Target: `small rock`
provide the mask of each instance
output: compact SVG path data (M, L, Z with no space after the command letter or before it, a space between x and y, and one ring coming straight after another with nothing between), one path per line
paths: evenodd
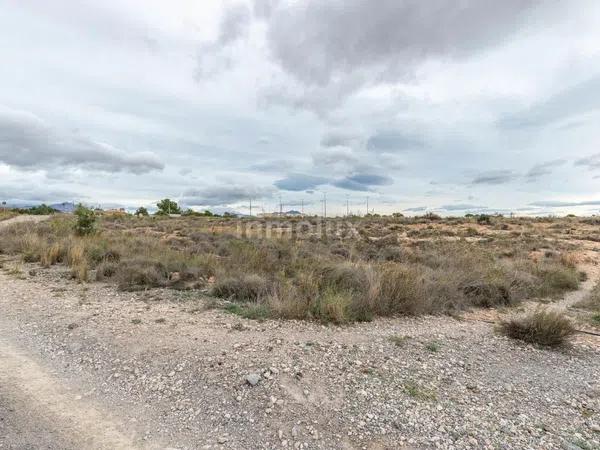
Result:
M261 380L261 376L259 374L255 373L251 373L245 377L245 380L248 384L252 386L256 386L259 382Z

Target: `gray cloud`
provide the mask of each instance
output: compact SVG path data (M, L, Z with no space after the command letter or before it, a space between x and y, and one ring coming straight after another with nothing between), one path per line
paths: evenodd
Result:
M508 170L495 170L493 171L483 172L476 176L471 182L473 184L498 185L507 183L517 178L517 177L512 171Z
M422 138L413 134L409 134L396 130L381 130L369 138L367 142L367 149L374 151L378 151L385 152L415 149L424 147L424 142Z
M321 185L329 183L328 179L321 177L304 174L289 174L288 176L275 182L275 186L280 189L290 191L301 191L313 189Z
M247 35L251 22L251 12L248 6L242 3L237 3L225 9L218 30L218 35L213 41L207 42L202 45L198 53L198 64L196 72L196 77L201 78L214 76L220 72L228 69L232 67L234 63L233 57L222 52L228 47L232 45Z
M157 156L148 152L127 152L116 148L108 144L96 142L86 137L73 133L60 133L50 127L39 118L31 113L13 110L0 107L0 162L23 169L35 170L59 167L77 167L103 171L118 172L125 171L137 174L141 174L156 170L162 170L164 166Z
M504 128L512 128L516 129L542 126L577 115L600 109L600 75L583 82L576 84L546 99L535 104L529 108L516 114L505 117L499 121L499 125Z
M584 201L577 202L559 201L547 200L549 201L538 201L530 203L530 206L543 207L552 207L550 208L559 207L565 207L588 206L600 206L600 200Z
M198 189L192 189L185 192L180 200L183 205L190 206L217 206L228 205L247 201L250 199L261 199L270 198L273 194L275 190L271 187L248 186L240 185L214 185Z
M269 18L279 3L279 0L254 0L253 7L253 11L255 16L259 18Z
M312 154L313 162L315 166L331 166L341 164L353 165L357 163L358 159L351 149L344 147L336 147L330 148L322 149Z
M550 161L534 165L525 175L526 179L530 182L535 181L541 177L547 175L551 174L554 168L564 165L567 161L563 159L558 159L556 160Z
M393 183L392 179L386 176L371 174L355 174L336 181L332 183L336 187L349 190L360 191L366 191L371 190L375 186L380 186L389 185Z
M353 133L344 131L339 131L331 130L323 135L320 142L322 147L336 147L341 146L350 147L361 141L361 138L357 135Z
M268 21L268 42L273 57L287 72L306 85L327 85L334 79L363 70L372 72L371 78L397 77L411 72L416 64L429 57L442 57L467 55L500 42L520 22L526 20L528 8L541 2L533 0L480 0L467 2L459 7L453 2L442 0L423 1L419 0L381 0L374 4L369 0L334 0L325 2L318 0L310 0L305 2L291 3L272 12Z
M575 161L575 165L578 166L582 166L586 167L590 170L595 170L600 169L600 153L596 153L587 157L579 159Z
M420 206L418 207L413 207L404 209L404 211L409 212L422 212L427 210L429 208L425 206Z
M447 211L455 211L476 210L485 210L490 209L484 206L469 204L462 204L458 203L460 204L453 204L443 205L438 208Z
M251 14L247 5L239 3L226 10L221 22L219 29L219 34L216 41L217 45L227 45L243 37L247 34L251 18Z
M50 187L46 185L38 185L36 184L24 186L13 186L0 184L0 201L6 201L10 204L14 205L36 203L49 203L65 201L80 201L86 199L87 196L65 189Z

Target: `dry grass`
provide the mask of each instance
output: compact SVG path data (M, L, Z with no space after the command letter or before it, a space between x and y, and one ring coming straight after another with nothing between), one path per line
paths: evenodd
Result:
M540 309L530 314L523 317L502 322L500 326L500 331L508 337L543 346L556 347L564 344L568 341L569 337L575 333L575 329L569 320L562 314L556 311Z
M15 217L19 214L11 210L0 210L0 221L7 220L11 218Z
M75 278L82 282L93 280L116 283L123 291L163 287L179 289L209 288L212 295L238 304L234 312L253 315L343 323L369 320L377 316L453 313L471 307L511 306L530 296L557 296L578 286L579 277L567 244L533 232L540 224L534 221L494 218L494 227L482 226L475 219L403 218L357 218L337 224L337 233L290 233L289 224L282 224L270 238L257 237L259 228L247 233L248 237L234 237L236 223L232 220L189 217L178 219L161 218L105 217L98 225L98 232L90 236L75 236L72 217L62 215L37 225L24 223L0 230L0 253L21 254L24 261L38 261L46 267L59 263L68 264ZM419 230L418 239L408 237L410 230ZM476 227L476 240L467 240L464 236L471 235ZM545 231L550 237L558 229ZM542 257L530 257L530 251Z

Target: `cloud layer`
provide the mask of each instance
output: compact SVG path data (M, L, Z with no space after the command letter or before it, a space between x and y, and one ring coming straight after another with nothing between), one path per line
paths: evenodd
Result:
M266 210L278 209L279 196L284 204L304 204L308 213L320 213L320 199L326 192L329 214L345 214L347 201L357 214L373 208L378 212L431 210L445 214L462 214L466 211L572 212L599 212L600 134L600 5L597 1L555 2L536 0L377 0L234 0L229 2L149 1L142 10L134 0L77 3L58 0L50 6L43 2L8 2L0 16L3 39L3 65L0 77L0 197L33 201L85 198L92 204L152 205L167 195L193 207L226 207L243 211L250 198Z
M52 167L74 167L113 172L127 171L136 174L141 174L156 170L162 170L164 166L157 156L149 152L136 152L128 153L105 143L96 142L74 133L60 133L50 127L39 118L31 113L3 108L0 108L0 162L23 169L34 170L46 169Z

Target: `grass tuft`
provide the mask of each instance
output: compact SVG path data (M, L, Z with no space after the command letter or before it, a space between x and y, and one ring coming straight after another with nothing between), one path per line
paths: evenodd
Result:
M555 347L565 344L568 340L575 332L573 325L564 315L556 311L539 309L534 312L526 316L505 321L500 324L500 331L505 335L511 338L542 346Z

